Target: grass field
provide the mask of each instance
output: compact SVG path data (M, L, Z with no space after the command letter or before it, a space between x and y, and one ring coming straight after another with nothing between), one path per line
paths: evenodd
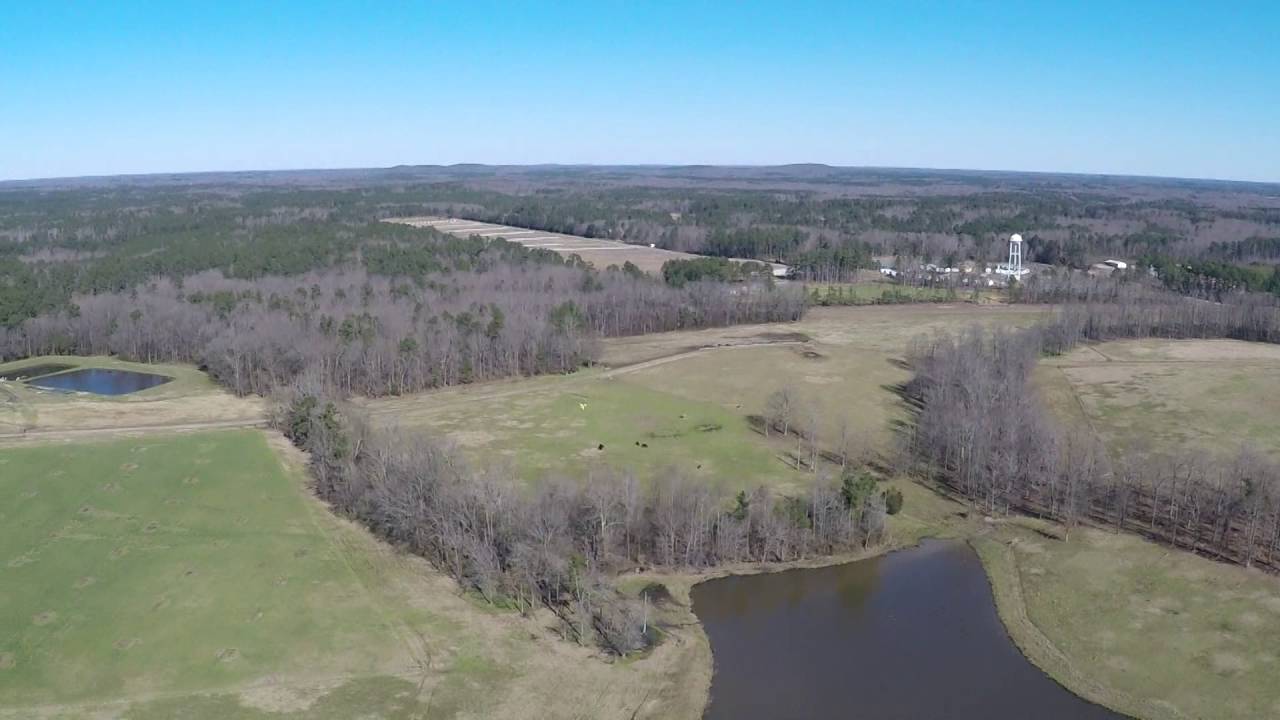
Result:
M464 238L478 235L486 238L501 239L528 247L546 249L567 257L576 256L600 270L615 265L620 267L629 261L645 272L660 275L663 266L667 261L696 259L705 256L601 238L592 238L461 219L428 216L424 217L387 218L383 222L430 228Z
M1244 442L1280 458L1280 346L1227 340L1179 341L1143 340L1116 342L1080 348L1067 355L1045 362L1040 376L1055 407L1067 416L1081 416L1118 451L1145 452L1193 449L1215 453L1235 453Z
M645 387L623 378L598 377L571 384L554 384L547 392L530 392L492 403L475 401L436 414L431 420L432 429L446 433L468 451L488 462L508 463L525 477L537 478L556 473L577 475L596 464L629 469L643 479L668 469L736 489L754 487L760 484L785 484L795 475L763 442L759 442L744 417L713 403L697 401Z
M889 304L920 302L960 302L971 301L975 296L974 289L962 287L952 289L936 287L916 287L879 280L866 282L846 283L807 283L806 288L814 305L827 306ZM995 292L979 290L976 296L980 302L991 302Z
M8 666L0 676L0 706L80 703L137 694L201 691L238 684L270 674L286 677L404 672L411 659L318 527L313 512L258 433L244 431L156 440L45 446L5 451L0 457L0 496L5 498L0 526L4 581L0 585L1 646Z
M993 582L1002 615L1014 639L1032 659L1073 690L1139 717L1155 719L1220 718L1229 720L1280 716L1280 688L1274 682L1280 659L1280 578L1203 558L1128 535L1092 528L1072 533L1070 543L1047 539L1033 520L1012 522L975 541ZM1280 452L1280 347L1231 341L1178 341L1144 340L1115 342L1086 347L1043 363L1038 380L1052 407L1065 419L1097 432L1114 453L1168 452L1188 448L1231 454L1245 441L1274 454Z
M638 710L686 715L701 699L697 642L671 642L643 660L610 665L552 636L547 619L493 611L457 594L456 586L415 559L398 555L357 528L331 515L306 490L301 468L281 440L273 448L259 431L228 431L93 442L29 445L0 452L0 718L347 718L528 717L532 707L559 717L629 717Z
M807 474L793 470L786 459L793 443L764 438L749 426L746 418L763 412L768 394L785 386L795 389L807 413L816 410L823 444L835 443L842 420L848 423L856 448L874 455L891 446L896 422L907 418L894 387L911 377L903 362L909 342L919 334L974 323L1028 324L1043 315L1043 307L954 305L817 308L799 323L754 325L606 340L601 367L569 375L490 384L362 403L378 422L436 430L453 439L479 463L507 463L532 480L553 473L581 476L600 463L633 469L640 477L668 468L735 488L763 485L792 490Z
M1020 522L975 542L996 590L1002 616L1015 640L1027 655L1074 691L1133 715L1154 720L1197 718L1237 720L1280 716L1280 687L1274 681L1280 660L1280 578L1213 561L1145 541L1135 536L1090 528L1073 534L1070 542L1049 540Z

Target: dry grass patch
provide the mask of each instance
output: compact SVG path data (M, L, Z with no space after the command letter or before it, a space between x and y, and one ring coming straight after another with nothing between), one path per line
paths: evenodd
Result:
M1142 340L1113 342L1073 351L1062 357L1045 361L1037 376L1049 402L1062 416L1086 424L1099 434L1117 451L1145 453L1193 448L1212 453L1234 453L1246 442L1280 458L1280 347L1227 340L1182 341Z

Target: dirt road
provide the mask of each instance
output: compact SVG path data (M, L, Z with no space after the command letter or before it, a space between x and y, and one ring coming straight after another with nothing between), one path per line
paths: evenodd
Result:
M68 440L99 437L131 436L148 434L203 431L207 430L267 427L266 418L246 418L244 419L201 422L127 426L110 426L87 428L59 429L32 429L22 432L0 433L0 443L12 443L26 441L39 441Z

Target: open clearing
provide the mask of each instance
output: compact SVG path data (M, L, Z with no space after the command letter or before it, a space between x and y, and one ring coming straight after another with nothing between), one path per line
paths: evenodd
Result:
M0 712L3 718L335 718L528 717L543 711L551 717L660 717L697 715L711 668L700 630L680 630L648 657L614 665L555 637L548 618L493 610L457 593L457 586L415 558L401 556L326 510L308 492L299 459L281 438L246 430L71 444L33 444L0 452ZM688 623L687 609L656 612L654 620Z
M792 441L766 440L749 425L748 416L762 414L768 394L784 386L792 387L822 421L817 429L826 446L835 444L841 420L847 420L856 450L873 456L891 445L895 422L907 419L895 387L910 377L902 362L910 340L918 334L973 323L1029 324L1046 311L1039 307L955 305L815 309L802 322L667 333L606 341L601 367L566 375L487 384L403 397L362 401L377 422L430 429L448 436L481 464L506 463L531 480L554 472L579 477L600 464L631 468L643 479L667 468L739 489L764 485L791 490L807 475L791 467Z
M663 264L668 261L694 259L704 256L599 238L591 238L460 219L429 216L387 219L383 221L417 227L428 227L460 237L477 236L522 244L527 247L547 249L567 257L575 254L601 271L611 265L621 266L629 261L645 272L660 274ZM776 263L764 263L781 270L786 266ZM748 260L735 260L742 263Z
M806 288L814 306L872 305L877 304L896 304L912 302L951 302L974 301L986 303L997 302L1001 294L997 291L964 286L953 288L903 285L883 279L877 275L874 279L850 283L807 283Z
M756 441L746 419L712 403L694 401L637 385L620 378L600 378L567 385L551 383L545 388L487 402L478 399L414 418L447 435L467 451L489 463L508 463L525 477L536 478L558 473L580 475L583 469L599 464L632 470L643 480L666 468L713 483L723 483L735 490L753 488L761 484L785 484L794 474L762 443ZM387 416L388 408L376 405L380 419Z
M1228 340L1135 340L1084 347L1045 362L1039 375L1052 404L1061 412L1082 417L1117 451L1144 453L1192 448L1212 453L1235 454L1244 442L1280 458L1280 346Z

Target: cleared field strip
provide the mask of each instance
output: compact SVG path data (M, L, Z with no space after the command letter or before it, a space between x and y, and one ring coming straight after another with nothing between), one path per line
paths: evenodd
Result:
M425 216L388 219L384 221L418 227L428 227L460 237L479 236L488 239L502 239L529 247L551 250L565 256L576 254L599 269L631 262L646 272L660 273L663 264L669 260L698 258L699 255L599 238L590 238L503 225L443 217ZM766 263L773 267L776 274L785 272L786 266L779 263ZM749 262L749 260L734 258L735 262Z

